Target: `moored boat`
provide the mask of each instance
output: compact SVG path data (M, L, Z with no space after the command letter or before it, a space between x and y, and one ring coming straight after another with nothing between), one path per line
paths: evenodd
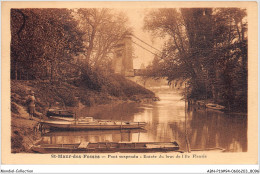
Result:
M178 151L179 149L179 144L175 141L173 142L99 142L93 143L89 142L85 142L74 144L37 144L31 147L31 150L35 152L42 153L92 153L90 152L98 153L103 152L107 153L112 152L161 152L174 151Z
M76 130L72 131L68 130L56 130L48 132L44 134L43 133L43 137L51 137L60 136L64 137L71 136L85 136L98 135L113 134L117 134L134 133L147 133L147 130L143 129L123 129L121 130L117 129L115 130Z
M58 109L50 109L47 111L47 115L46 113L47 117L51 118L49 117L57 117L74 118L74 113L71 112L66 110Z
M221 110L225 110L225 107L221 105L211 103L207 103L209 104L206 104L206 107L210 109L218 110L223 111Z
M91 117L86 117L83 119L75 119L71 121L63 120L45 120L40 122L40 123L44 128L55 129L75 130L94 129L98 130L103 129L133 129L142 128L147 124L144 122L136 122L122 121L102 120L95 120Z
M74 121L75 119L76 118L66 117L54 116L50 116L49 118L50 120L63 121Z

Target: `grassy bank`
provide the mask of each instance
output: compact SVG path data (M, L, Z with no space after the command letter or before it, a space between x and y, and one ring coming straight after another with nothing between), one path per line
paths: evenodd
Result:
M131 81L124 78L124 77L117 75L113 75L102 79L97 79L100 81L90 83L90 82L83 78L69 81L54 81L56 82L34 80L32 81L11 81L11 106L12 122L11 126L12 134L11 138L12 152L28 152L32 142L40 138L40 133L34 131L37 126L37 120L45 117L46 112L50 107L59 105L61 107L75 107L80 103L89 106L94 106L111 103L122 102L139 102L146 101L155 97L154 93ZM33 120L29 120L29 115L27 111L27 98L30 90L35 91L36 103L36 113Z

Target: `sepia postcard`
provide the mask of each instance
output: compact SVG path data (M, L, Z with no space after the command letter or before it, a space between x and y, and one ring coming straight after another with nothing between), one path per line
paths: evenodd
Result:
M2 85L1 150L2 164L258 164L258 27L258 2L191 2L40 2L24 2L2 2Z

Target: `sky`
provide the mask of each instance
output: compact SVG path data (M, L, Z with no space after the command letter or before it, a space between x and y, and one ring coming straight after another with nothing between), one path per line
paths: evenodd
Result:
M143 24L144 24L143 20L148 10L144 8L133 8L129 9L120 9L128 16L129 20L129 24L133 29L134 35L141 39L147 43L160 50L161 50L162 45L162 41L160 38L156 38L152 37L150 33L146 31L143 30ZM134 50L134 68L138 70L143 63L146 66L153 60L154 56L153 54L140 47L133 43L132 45ZM135 42L143 47L150 50L155 53L159 53L158 52L135 38L132 38L134 42Z

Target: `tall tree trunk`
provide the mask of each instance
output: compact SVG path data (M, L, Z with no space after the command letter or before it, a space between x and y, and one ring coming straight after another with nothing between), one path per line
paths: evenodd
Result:
M245 33L244 28L242 21L242 17L240 21L241 25L241 31L242 41L244 41L244 31Z
M54 74L53 76L54 72L54 65L52 64L54 64L52 60L51 65L51 71L50 80L53 81L53 78Z
M90 37L89 44L88 48L87 49L86 61L88 65L90 65L90 61L91 53L93 49L94 45L94 40L96 32L96 27L95 26L91 27L93 28L93 30Z
M18 73L17 70L18 72L17 68L18 70L17 62L15 62L15 80L19 79L18 78Z

